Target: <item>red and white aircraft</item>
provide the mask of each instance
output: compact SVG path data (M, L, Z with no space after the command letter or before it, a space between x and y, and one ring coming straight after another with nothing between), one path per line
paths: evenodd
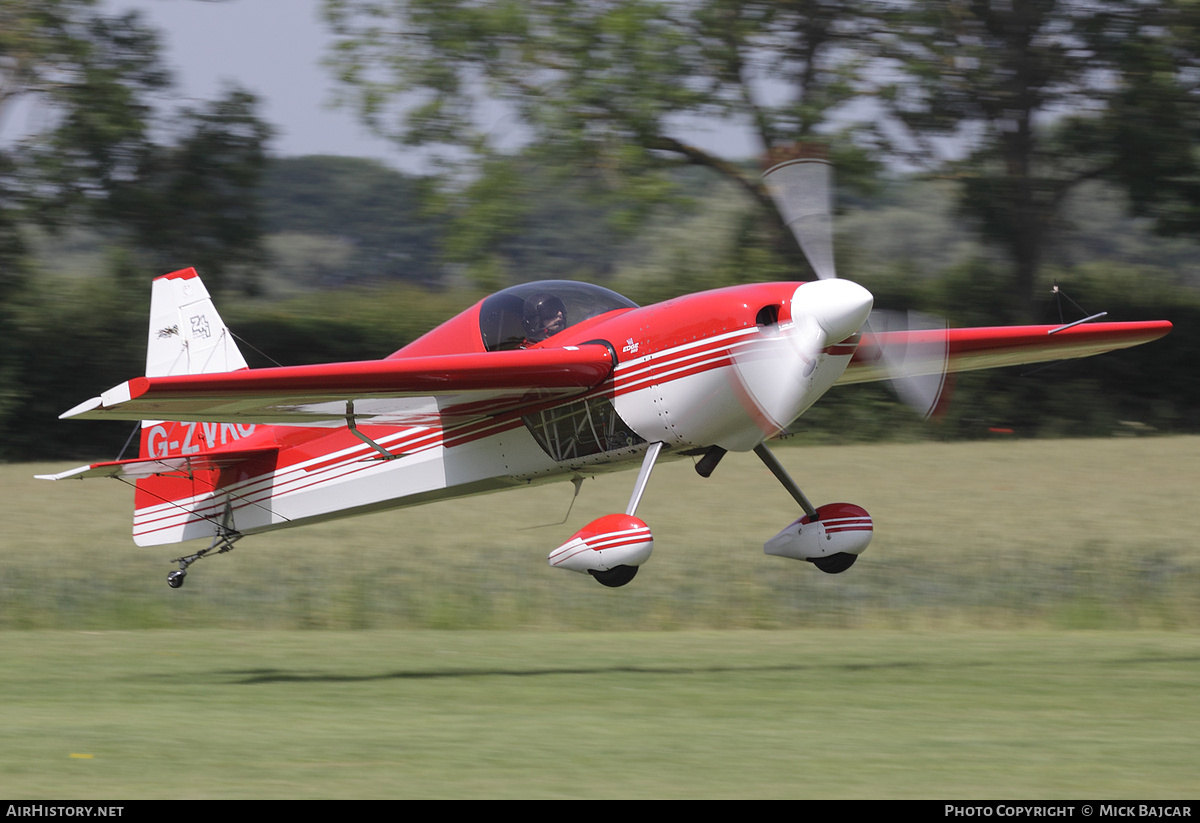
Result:
M579 282L555 281L524 284L497 292L383 360L251 370L194 270L185 268L153 282L146 373L66 411L63 418L141 420L140 457L83 466L45 479L114 477L135 485L134 543L147 547L207 537L209 546L179 559L167 582L179 588L191 563L211 553L228 551L244 535L479 493L641 465L626 511L598 517L549 554L549 565L590 574L605 586L624 586L650 556L654 538L636 512L656 459L694 457L698 473L707 478L726 451L755 451L805 512L764 545L766 553L810 561L824 572L841 573L867 548L874 527L866 510L846 502L814 507L765 444L836 384L888 380L928 412L936 403L945 373L1087 356L1144 343L1168 334L1170 322L1107 323L920 331L874 331L867 325L873 298L865 288L835 277L832 259L828 163L794 159L767 171L768 182L820 280L728 287L640 307L610 290Z

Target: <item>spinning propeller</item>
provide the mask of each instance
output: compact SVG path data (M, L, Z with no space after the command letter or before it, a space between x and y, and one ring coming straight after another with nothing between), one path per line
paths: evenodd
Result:
M910 313L874 311L862 328L865 333L859 349L859 356L877 360L888 374L890 384L902 401L927 419L936 411L945 385L948 342L945 323L938 318ZM833 251L832 202L832 166L827 160L816 158L798 158L779 163L765 172L763 178L776 205L820 281L838 281ZM814 345L818 337L810 332L804 335ZM829 339L827 345L841 340ZM820 353L820 345L812 354Z

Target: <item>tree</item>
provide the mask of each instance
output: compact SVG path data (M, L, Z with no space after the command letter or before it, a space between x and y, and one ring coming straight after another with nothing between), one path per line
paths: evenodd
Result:
M437 241L442 229L429 204L428 182L423 177L403 173L371 159L333 156L274 158L268 167L263 189L264 215L268 232L334 236L353 248L336 273L337 282L391 278L430 283L441 280L437 256Z
M171 120L176 133L174 142L163 145L149 143L140 148L130 179L114 183L107 199L96 204L97 217L124 232L134 246L151 253L159 269L179 268L182 261L203 271L207 282L217 289L229 283L232 270L239 273L238 283L247 293L257 290L256 270L265 260L259 190L267 161L265 146L272 130L253 113L258 100L250 93L236 88L198 110L185 109Z
M806 268L755 168L683 137L697 123L740 124L758 138L761 152L831 133L835 114L845 111L860 92L862 59L853 46L862 42L871 20L859 3L815 0L700 0L688 4L642 0L489 0L415 0L402 4L372 0L325 0L326 17L338 39L330 61L351 100L369 124L407 146L450 149L450 162L461 163L464 155L493 159L502 142L484 124L500 121L518 144L535 147L548 164L622 193L636 211L663 202L672 192L659 173L665 165L685 163L703 167L733 182L773 219L780 247L798 267ZM860 143L838 142L839 163L848 173L863 165L871 132L859 129Z
M671 193L657 173L666 161L695 164L726 177L770 215L776 211L754 168L684 138L689 123L740 124L756 137L762 155L803 140L832 140L841 179L885 153L946 175L945 137L953 137L959 158L948 171L962 184L961 204L987 240L1005 250L1012 261L1016 315L1030 315L1040 263L1058 228L1065 197L1088 179L1120 182L1137 212L1155 217L1167 231L1200 230L1200 173L1196 169L1199 7L1189 0L944 0L928 3L809 0L695 0L691 2L547 0L408 0L325 0L326 15L339 39L331 59L349 98L376 129L414 147L452 147L451 161L493 153L502 142L482 124L501 123L509 142L536 148L581 176L586 170L642 207L661 202ZM852 122L856 111L883 123Z
M1031 315L1038 272L1046 248L1058 227L1064 198L1084 182L1102 177L1122 183L1138 209L1148 214L1170 202L1177 222L1163 222L1164 228L1195 224L1199 190L1195 162L1197 69L1191 3L1052 0L945 0L907 6L888 16L880 51L904 79L879 90L891 113L906 127L912 153L924 167L941 170L945 156L932 138L953 135L966 156L951 167L961 186L961 208L976 220L984 238L1006 250L1013 263L1012 289L1022 317Z
M1113 172L1108 176L1126 188L1135 214L1152 217L1161 234L1200 236L1200 163L1197 158L1197 144L1200 139L1200 109L1196 104L1200 91L1200 6L1185 0L1166 2L1137 14L1129 12L1092 34L1101 46L1119 54L1122 85L1114 92L1105 120L1092 125L1109 127L1080 131L1075 145L1092 140L1113 158Z
M7 0L0 1L0 126L10 119L19 103L42 124L23 135L12 135L16 142L6 152L8 173L2 181L5 198L31 217L52 225L61 221L71 207L93 198L106 196L115 183L132 175L138 156L146 144L153 111L152 96L169 85L169 76L159 63L157 35L142 24L136 12L110 18L96 11L94 0L45 0L35 3Z
M59 225L72 207L109 189L113 182L127 175L138 147L143 144L150 111L146 97L165 86L167 77L158 64L156 38L132 15L108 17L96 13L89 0L46 0L36 3L18 0L0 0L0 153L0 434L29 400L28 377L34 372L14 301L30 277L22 228L32 220L51 226ZM19 113L35 115L41 126L30 134L6 133Z
M130 173L130 163L144 141L151 109L146 97L165 86L169 79L158 63L156 37L132 14L109 18L95 12L91 0L46 0L40 3L0 0L0 130L9 125L19 107L38 115L44 126L30 135L8 135L0 148L0 237L7 283L0 283L0 299L6 286L12 289L16 261L23 249L18 225L31 217L53 225L62 219L66 206L110 188L113 182Z
M103 339L118 321L113 306L130 306L131 272L140 270L122 250L172 253L171 269L196 261L218 276L235 262L254 259L260 241L253 198L268 129L253 115L254 99L239 91L199 111L186 111L168 120L175 128L164 127L158 116L170 78L160 61L157 34L135 13L109 15L96 0L0 0L0 455L16 454L36 421L55 419L42 414L73 394L82 360L101 370L129 353ZM32 224L55 230L77 223L101 228L110 255L112 282L96 282L75 290L46 278L36 282L23 235ZM103 362L95 362L95 350L106 352ZM71 294L79 297L79 305L67 305ZM161 144L155 137L167 134L172 140Z
M92 221L103 225L118 241L150 252L172 250L174 267L182 254L207 268L217 286L231 261L251 262L262 257L254 200L270 129L254 115L255 97L237 89L201 110L184 110L164 121L159 119L160 95L169 88L170 75L161 65L157 32L144 24L136 12L107 16L95 0L0 0L0 128L11 123L16 110L37 114L25 134L12 133L0 148L0 248L19 249L19 225L32 221L56 230L69 222ZM171 135L173 142L158 143L155 133Z

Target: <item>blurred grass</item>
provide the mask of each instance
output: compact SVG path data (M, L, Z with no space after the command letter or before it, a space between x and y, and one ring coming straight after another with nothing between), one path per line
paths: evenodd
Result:
M30 798L528 798L821 797L888 798L1195 798L1200 790L1200 713L1195 712L1200 636L1194 632L816 631L567 632L275 631L0 632L0 794Z
M117 482L36 482L31 475L66 465L0 465L4 522L0 568L0 629L125 629L189 627L343 629L674 629L822 627L1148 629L1200 629L1200 549L1191 518L1200 453L1198 437L1156 438L777 448L781 458L815 502L851 501L866 507L876 519L875 541L853 569L839 576L824 575L809 565L763 555L760 544L798 516L794 503L752 455L731 453L708 481L696 476L689 459L657 466L638 514L655 530L655 553L633 584L611 591L580 575L548 568L545 554L592 518L625 508L634 477L631 471L587 480L566 524L525 529L563 519L572 495L570 483L519 490L246 538L232 553L194 565L185 587L170 591L164 580L182 546L136 549L129 538L132 491Z

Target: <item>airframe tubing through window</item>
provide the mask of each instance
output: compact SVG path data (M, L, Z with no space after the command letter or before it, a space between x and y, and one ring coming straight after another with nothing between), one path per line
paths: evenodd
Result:
M538 443L549 456L560 463L596 454L628 448L646 442L622 421L608 397L593 397L588 399L525 416L523 421Z

